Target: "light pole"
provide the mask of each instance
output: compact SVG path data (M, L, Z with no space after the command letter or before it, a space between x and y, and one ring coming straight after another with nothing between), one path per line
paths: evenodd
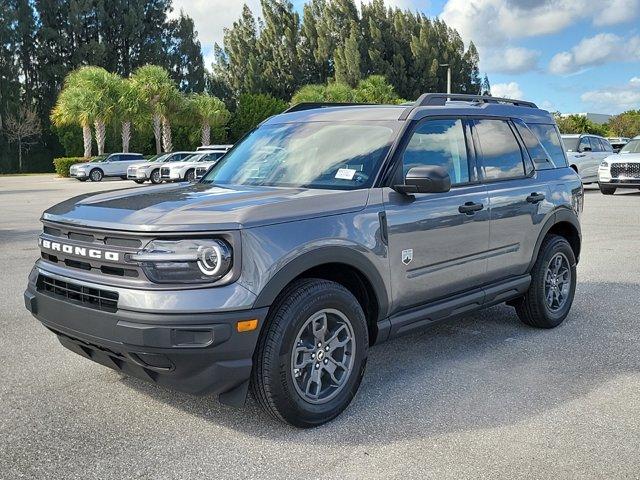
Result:
M447 94L451 94L451 68L450 64L440 64L441 67L447 67Z

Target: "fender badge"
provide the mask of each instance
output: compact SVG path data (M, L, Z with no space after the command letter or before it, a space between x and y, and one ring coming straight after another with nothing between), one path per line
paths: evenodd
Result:
M413 257L413 249L402 250L401 256L402 258L402 263L406 265L407 265L412 261Z

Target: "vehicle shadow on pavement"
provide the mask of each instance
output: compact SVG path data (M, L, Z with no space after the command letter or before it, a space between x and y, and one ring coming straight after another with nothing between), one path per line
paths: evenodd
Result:
M498 306L432 328L421 333L389 341L371 349L366 374L357 397L341 416L321 428L324 439L334 445L364 445L407 440L412 437L426 438L451 432L510 425L547 413L612 381L618 376L640 371L640 358L637 354L640 323L629 321L628 316L640 309L637 283L580 283L573 309L563 325L553 330L539 330L520 324L513 308ZM245 408L234 408L221 405L212 397L194 397L177 393L131 378L121 378L123 384L193 415L198 415L216 424L248 435L293 442L314 441L318 429L291 434L293 429L270 418L251 399ZM616 299L625 298L623 305Z

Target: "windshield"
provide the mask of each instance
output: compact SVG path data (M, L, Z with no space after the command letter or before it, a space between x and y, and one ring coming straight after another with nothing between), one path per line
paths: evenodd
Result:
M580 139L579 137L570 137L562 136L562 141L564 145L564 148L566 152L576 152L578 149L578 143Z
M640 153L640 139L636 140L635 139L630 141L621 149L619 153L621 154L628 153Z
M267 125L254 130L238 145L224 156L219 162L203 179L204 183L339 189L350 189L367 188L371 185L382 160L390 147L397 124L392 122L340 123L309 122L304 123Z

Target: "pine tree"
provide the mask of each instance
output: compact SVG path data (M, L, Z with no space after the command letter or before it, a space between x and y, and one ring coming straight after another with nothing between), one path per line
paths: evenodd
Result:
M353 22L351 26L351 34L345 39L343 44L339 45L336 49L334 58L335 62L335 80L340 83L344 83L353 87L361 80L361 72L360 68L361 56L359 40L360 35L357 23Z
M200 41L197 38L193 20L181 12L179 18L169 22L168 27L169 32L167 49L168 65L171 75L181 91L186 92L203 92L205 87L205 70Z
M481 86L481 95L491 96L491 89L489 80L486 74L485 73Z

